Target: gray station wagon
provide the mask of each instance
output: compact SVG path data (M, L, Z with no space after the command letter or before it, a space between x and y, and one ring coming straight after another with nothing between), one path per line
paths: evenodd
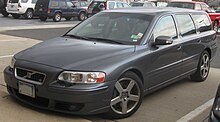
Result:
M190 76L193 81L200 82L205 81L208 76L210 67L210 62L213 58L217 49L216 34L212 29L211 22L206 12L175 8L127 8L125 9L109 10L103 11L84 21L72 29L63 36L42 42L17 54L12 58L11 65L4 70L4 75L8 90L11 96L27 104L43 109L47 109L60 112L83 115L104 113L113 118L124 118L133 114L140 106L144 95L148 94L160 88L175 82L186 77Z

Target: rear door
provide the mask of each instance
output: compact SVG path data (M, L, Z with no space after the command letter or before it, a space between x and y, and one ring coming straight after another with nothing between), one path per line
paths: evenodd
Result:
M165 16L160 19L157 23L154 29L154 31L152 35L152 39L155 41L156 38L160 36L167 36L172 38L173 39L173 43L169 45L163 45L157 46L152 48L151 57L151 64L149 68L150 72L145 74L147 75L145 76L149 76L150 80L149 84L146 86L151 89L158 86L173 80L179 76L181 75L182 71L181 72L182 64L182 59L181 42L182 42L178 37L176 23L175 25L174 19L172 15L168 15L170 16Z
M38 0L35 7L35 12L38 14L47 14L48 10L49 2L49 0Z
M190 14L178 14L176 15L175 15L177 22L180 34L179 32L179 34L182 40L182 49L183 53L182 56L183 62L183 66L182 71L185 73L189 73L196 69L201 52L204 47L203 46L201 43L201 40L198 35L196 31L196 28L194 22L191 17Z
M66 0L60 0L60 8L62 12L62 16L64 17L68 16L69 11L68 10Z

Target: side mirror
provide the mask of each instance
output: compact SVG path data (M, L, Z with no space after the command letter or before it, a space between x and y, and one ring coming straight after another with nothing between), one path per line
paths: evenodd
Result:
M161 45L169 45L173 43L173 39L171 37L165 36L160 36L156 38L154 43L153 44L154 46Z

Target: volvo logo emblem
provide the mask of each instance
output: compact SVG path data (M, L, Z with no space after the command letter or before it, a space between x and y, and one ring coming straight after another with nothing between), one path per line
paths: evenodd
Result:
M27 74L22 78L29 79L33 76L32 75L36 74L33 72L27 72Z

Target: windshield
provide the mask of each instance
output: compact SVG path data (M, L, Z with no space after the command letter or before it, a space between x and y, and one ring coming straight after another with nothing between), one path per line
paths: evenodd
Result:
M104 41L109 40L107 41L112 40L112 42L116 42L124 44L135 44L139 43L142 38L143 37L145 32L148 28L149 24L153 18L154 17L150 15L129 13L111 13L103 12L92 17L83 22L73 29L68 33L65 35L71 35L75 37L81 37L89 39L99 39L99 41L103 41L101 39Z
M169 2L167 6L169 7L173 7L182 8L194 9L194 4L192 3L176 2L170 2L170 4Z

